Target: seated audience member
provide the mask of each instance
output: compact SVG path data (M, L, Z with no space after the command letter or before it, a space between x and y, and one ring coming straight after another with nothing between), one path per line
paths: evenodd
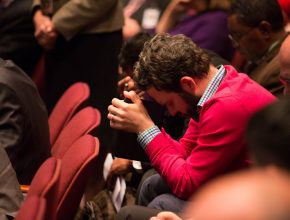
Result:
M158 22L160 17L168 4L171 0L123 0L124 8L124 13L125 23L122 30L124 39L126 40L132 37L141 31L150 31L154 30Z
M288 36L284 41L282 45L281 46L279 53L280 71L280 79L284 86L284 94L289 94L290 92L290 52L289 54L290 48L290 36Z
M0 133L1 147L6 150L12 165L16 172L18 180L20 184L29 184L37 170L44 160L48 158L50 154L50 149L48 123L47 112L44 104L39 95L35 85L29 77L11 61L7 61L0 59L0 101L1 105L0 110Z
M0 219L3 220L14 219L12 218L16 216L18 210L19 210L21 203L23 200L23 196L20 190L20 188L19 184L17 180L16 174L12 166L5 150L5 149L0 147L0 196Z
M246 124L251 115L262 107L275 100L275 97L263 88L251 80L244 74L240 74L231 66L221 66L217 68L211 63L207 54L193 43L190 39L182 35L171 36L167 34L159 34L146 43L134 70L134 77L138 87L148 93L152 99L161 105L165 106L171 115L181 114L191 118L186 133L178 142L173 140L162 128L161 132L154 124L148 115L138 95L134 91L124 92L124 96L134 102L130 104L116 98L112 100L112 104L108 108L108 117L111 127L138 134L138 140L146 152L152 165L159 174L149 177L143 184L139 198L139 204L146 206L163 210L180 211L190 196L204 183L222 174L247 167L248 163L246 144L244 140L244 132Z
M282 95L283 87L279 79L280 68L278 60L278 54L281 44L287 35L284 29L283 16L277 0L235 0L232 4L229 17L228 18L228 25L230 33L229 37L232 41L234 47L239 50L242 55L246 57L249 63L245 69L245 72L253 79L272 93L277 96Z
M247 220L283 220L290 219L290 163L289 159L290 149L290 99L287 97L280 101L276 102L257 113L253 117L250 121L247 131L247 138L250 151L255 163L255 169L240 172L220 178L204 186L197 194L181 216L185 220ZM165 212L161 212L155 217L149 220L179 220L182 219L173 213Z
M227 17L227 11L230 6L230 0L172 0L164 12L156 28L156 33L160 33L167 32L171 34L183 34L191 38L199 47L211 50L228 60L231 60L234 51L230 41L228 38Z
M133 79L133 69L136 62L138 61L139 55L143 48L145 42L149 41L153 37L148 33L144 32L140 32L128 40L123 46L119 55L119 60L121 75L122 79L118 82L118 86L120 93L120 95L123 99L123 93L126 83L126 90L135 90L141 98L144 93L136 88ZM166 128L165 129L170 135L172 137L176 138L180 138L185 122L180 116L178 117L167 116L165 123ZM132 166L132 161L121 158L113 159L113 164L108 176L109 181L112 176L118 175L126 173L131 170ZM229 62L225 60L213 52L206 49L206 53L210 56L212 63L216 66L223 64L229 64Z
M278 0L279 3L283 13L285 27L285 31L290 31L290 4L289 0Z

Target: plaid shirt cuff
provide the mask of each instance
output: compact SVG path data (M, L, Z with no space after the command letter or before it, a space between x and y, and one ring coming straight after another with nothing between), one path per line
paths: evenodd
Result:
M158 134L162 132L160 130L155 124L154 126L146 130L145 131L138 134L137 140L140 144L143 149L146 150L147 144L152 141L154 137L158 135Z

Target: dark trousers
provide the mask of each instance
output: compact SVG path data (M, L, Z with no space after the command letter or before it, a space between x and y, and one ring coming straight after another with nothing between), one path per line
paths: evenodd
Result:
M122 208L116 215L115 220L147 220L156 215L163 210L179 213L182 209L186 202L182 200L178 199L178 198L171 194L169 189L165 182L163 181L159 174L154 174L146 179L142 185L139 196L138 203L141 206L126 206Z
M149 208L171 211L176 212L180 212L185 205L186 201L180 199L173 195L170 190L168 186L158 173L147 178L142 185L141 188L138 200L138 204L143 206L147 206Z
M147 220L151 217L156 216L162 210L147 208L148 207L139 206L133 205L135 206L126 206L122 208L121 209L117 214L115 218L115 220Z

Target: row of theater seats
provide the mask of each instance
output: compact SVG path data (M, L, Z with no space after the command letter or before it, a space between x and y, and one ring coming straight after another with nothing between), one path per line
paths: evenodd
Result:
M58 102L49 117L50 134L50 138L52 146L51 151L51 157L44 162L35 175L28 189L26 198L18 214L15 219L18 220L54 220L73 219L77 211L89 177L94 171L99 150L99 140L93 135L101 120L100 112L96 109L89 106L85 107L90 94L88 85L84 83L76 83L69 88L63 95ZM21 189L26 189L23 185Z

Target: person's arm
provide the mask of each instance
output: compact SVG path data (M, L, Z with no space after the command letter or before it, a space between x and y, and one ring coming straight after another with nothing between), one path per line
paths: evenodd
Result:
M55 28L53 23L52 22L51 18L43 14L40 8L36 8L33 15L33 19L35 28L34 36L35 36L39 44L45 49L51 49L54 47L56 39L58 35L58 33Z
M0 206L1 214L3 214L3 217L7 216L11 216L15 217L17 211L20 207L21 203L23 199L19 184L14 170L8 157L7 152L9 153L9 156L15 160L20 147L19 143L23 136L23 128L25 125L22 115L23 115L23 109L21 108L20 101L15 94L14 91L4 84L0 82L0 101L1 105L0 124L0 159L1 163L0 170L0 193L2 196L0 200Z
M23 200L23 196L20 190L20 186L17 179L16 174L11 164L6 152L4 148L0 147L0 162L1 160L0 167L0 192L1 196L0 203L0 219L2 220L11 219L16 216L17 212L19 209Z
M110 10L115 10L113 9L116 5L118 0L107 0L103 1L99 0L81 0L83 1L75 0L70 0L57 11L53 16L52 20L56 29L62 36L68 40L70 39L78 33L83 29L90 25L95 23L102 19L106 19L105 17Z
M137 20L134 19L130 17L125 17L123 29L122 29L124 40L127 40L135 35L140 32L141 32L141 27L138 23Z
M106 182L109 189L113 189L117 176L124 175L130 172L132 168L132 160L130 160L122 158L115 158L112 163L111 167L108 174Z
M191 3L191 0L172 0L169 4L165 10L158 23L155 30L156 33L160 33L167 32L177 24L179 20L180 15L187 11L188 7Z
M17 158L16 156L18 152L22 146L19 145L23 137L23 133L25 125L24 114L23 109L21 106L21 102L13 90L4 84L0 82L0 101L1 105L0 124L0 147L5 148L11 158Z

